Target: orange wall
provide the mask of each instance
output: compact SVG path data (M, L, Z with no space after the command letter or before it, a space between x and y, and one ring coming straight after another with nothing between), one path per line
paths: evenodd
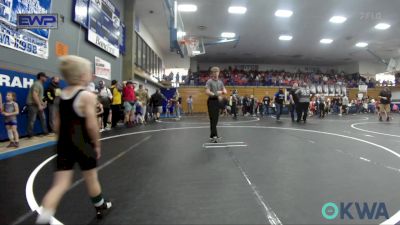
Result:
M207 112L207 96L205 93L205 87L182 87L178 89L181 95L183 100L183 108L186 113L187 109L186 99L191 95L193 98L193 112ZM233 89L237 89L240 96L249 95L247 96L254 95L257 99L262 99L265 95L267 91L269 96L271 97L277 92L278 88L276 87L226 87L229 97L229 95ZM373 89L368 89L367 95L377 99L379 93L382 88L377 88ZM349 97L350 100L356 98L358 93L358 89L354 88L355 89L348 89ZM392 91L400 91L400 86L395 88L391 88Z

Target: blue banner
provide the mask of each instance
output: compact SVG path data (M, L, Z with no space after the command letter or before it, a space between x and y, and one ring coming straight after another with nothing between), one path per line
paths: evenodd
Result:
M26 104L26 99L28 95L30 88L36 79L36 75L4 69L0 69L0 92L2 96L2 102L4 103L6 100L6 96L7 92L15 92L17 97L17 102L21 111ZM27 114L19 114L17 120L18 118L18 131L21 136L26 136L27 134L26 130L27 126ZM0 113L0 140L4 140L8 139L7 133L6 129L4 125L4 116ZM39 119L35 122L34 133L41 133L42 131L40 126ZM60 87L65 87L66 85L64 81L60 81ZM48 86L50 79L44 86L45 90Z
M51 5L51 0L0 0L0 19L13 25L16 25L17 19L17 14L45 14L50 13ZM47 39L49 38L49 30L45 29L35 29L30 31L35 34L42 38Z
M35 29L29 30L16 28L17 14L45 14L50 13L51 4L51 0L0 0L0 45L9 48L28 54L42 58L48 59L48 46L49 30L45 29Z

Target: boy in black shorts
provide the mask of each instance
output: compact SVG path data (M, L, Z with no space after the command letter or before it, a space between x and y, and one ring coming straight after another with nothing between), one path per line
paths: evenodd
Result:
M205 92L208 97L207 106L208 104L208 110L210 121L210 141L214 143L217 143L220 138L217 133L217 127L219 116L220 101L221 103L222 101L222 96L227 93L227 92L222 81L218 79L218 78L220 71L219 67L212 67L210 71L210 78L206 83L206 90Z
M57 170L54 175L54 183L43 199L42 204L43 209L37 219L36 224L49 224L63 195L67 192L71 185L73 177L73 168L75 163L78 163L82 172L89 194L96 210L97 218L101 219L105 213L111 206L111 202L104 200L98 178L97 171L97 161L101 155L99 136L99 130L96 113L96 96L92 93L85 90L87 85L92 81L91 62L81 57L73 56L66 56L61 58L60 71L69 86L62 91L59 105L55 120L55 131L58 135L57 150Z

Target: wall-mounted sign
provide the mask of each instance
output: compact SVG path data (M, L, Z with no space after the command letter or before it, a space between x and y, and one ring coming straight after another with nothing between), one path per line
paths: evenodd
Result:
M56 41L55 52L56 52L56 56L60 57L63 56L68 55L69 51L69 46L65 44L62 42Z
M20 29L58 29L58 14L17 14L17 28Z
M95 74L96 76L104 79L111 80L111 64L108 62L96 56L95 59Z
M23 29L17 29L17 14L46 14L50 13L51 5L51 0L31 0L27 1L15 0L0 0L0 46L2 46L38 57L48 59L48 40L50 33L49 29L34 28L29 30ZM44 18L36 17L28 19L26 16L24 22L32 25L43 24L49 25L50 18Z

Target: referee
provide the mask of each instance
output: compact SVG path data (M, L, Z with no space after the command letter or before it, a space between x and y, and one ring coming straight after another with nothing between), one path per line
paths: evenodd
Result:
M221 70L217 67L212 67L210 71L210 79L206 83L206 93L209 97L207 102L210 121L210 130L211 128L210 138L211 142L216 143L217 143L219 137L217 133L217 127L219 115L219 109L220 101L222 101L222 95L227 93L227 92L222 81L218 79L219 74Z

